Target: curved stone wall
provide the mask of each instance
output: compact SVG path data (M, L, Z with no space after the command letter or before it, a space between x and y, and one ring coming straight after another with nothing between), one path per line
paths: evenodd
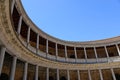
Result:
M45 33L37 28L32 22L26 14L22 6L21 2L18 1L15 6L12 13L12 18L14 25L14 29L15 31L18 35L20 40L24 45L25 46L34 53L37 53L39 56L50 59L50 60L54 60L63 62L76 63L88 64L89 63L98 63L111 62L115 61L114 59L120 55L119 48L120 50L120 46L119 41L120 37L113 38L104 40L93 41L85 42L71 42L65 41L58 39L55 38Z
M109 39L95 41L81 42L74 42L61 40L53 37L44 32L37 28L35 24L31 21L25 12L20 0L1 0L0 3L0 79L4 80L3 78L7 78L8 76L8 79L4 79L7 80L34 80L32 79L39 80L119 80L120 78L120 69L119 65L120 65L119 58L120 60L120 37L117 37Z

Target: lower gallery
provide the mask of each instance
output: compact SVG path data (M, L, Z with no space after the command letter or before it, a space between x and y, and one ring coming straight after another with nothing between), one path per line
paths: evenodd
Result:
M22 5L21 0L0 0L0 80L120 80L120 38L119 36L112 38L102 40L83 42L74 42L61 40L53 37L39 29L37 27L29 18L24 10L23 6Z

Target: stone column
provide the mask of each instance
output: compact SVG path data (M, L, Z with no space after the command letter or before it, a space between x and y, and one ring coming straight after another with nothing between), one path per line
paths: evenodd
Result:
M46 71L46 80L49 80L49 68L47 68Z
M91 74L89 69L88 72L89 80L93 80L91 78Z
M57 42L55 48L56 46L56 59L57 61L58 53L58 49Z
M70 80L70 77L69 70L67 70L67 80Z
M98 63L98 58L96 48L94 47L95 56Z
M11 9L11 13L12 15L13 11L15 3L16 0L12 0Z
M80 74L79 70L77 70L78 78L78 80L80 80Z
M116 44L117 52L118 50L118 54L120 57L120 50L118 46L118 44Z
M57 69L57 80L59 80L59 69Z
M17 32L19 36L20 35L22 22L22 16L20 16L18 26Z
M113 70L113 68L111 68L111 72L113 77L113 80L116 80L115 74Z
M87 63L87 57L86 48L84 46L84 49L85 59Z
M27 80L27 74L28 68L28 64L29 63L25 62L24 71L23 76L23 80Z
M77 60L77 56L76 47L74 47L75 57L76 62Z
M13 57L13 60L11 68L10 76L10 80L14 80L16 67L17 57L15 57L17 56Z
M101 70L102 69L99 69L100 79L103 80L103 76Z
M109 57L108 52L106 46L103 47L105 47L105 51L107 56L108 61L109 61Z
M49 52L48 48L49 44L48 43L48 38L46 41L46 57L49 57L47 56Z
M27 39L27 45L29 45L30 37L30 27L28 28Z
M65 54L66 62L68 57L67 51L67 48L65 44Z
M1 45L0 54L0 76L1 74L3 65L5 54L6 48L2 46Z
M39 72L38 68L39 69L38 65L36 65L35 76L35 80L38 80L38 70Z
M36 49L36 54L38 52L39 48L39 34L37 34L37 38Z
M36 47L38 50L39 46L39 34L37 34L37 42Z

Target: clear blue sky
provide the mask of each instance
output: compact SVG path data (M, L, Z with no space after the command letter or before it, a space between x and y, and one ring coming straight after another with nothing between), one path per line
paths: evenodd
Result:
M63 40L76 41L86 41L103 39L112 37L119 36L120 34L120 0L21 0L28 15L35 24L41 29L45 32L53 36Z

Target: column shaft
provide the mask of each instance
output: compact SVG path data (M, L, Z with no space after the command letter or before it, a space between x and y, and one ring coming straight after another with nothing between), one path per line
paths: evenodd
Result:
M22 20L22 16L20 16L18 26L17 32L19 36L20 35L21 29Z
M0 52L0 76L1 74L3 65L5 54L6 48L2 46Z
M85 59L87 63L87 55L86 48L84 46L84 49Z
M12 0L11 9L11 13L12 15L13 11L15 3L16 0Z
M118 44L116 44L117 52L118 50L118 54L120 57L120 50L118 46Z
M99 69L100 79L103 80L103 76L101 70L102 69Z
M108 51L107 50L106 45L105 47L105 51L108 59L109 59Z
M57 42L55 48L56 46L56 60L58 56L58 49Z
M38 53L39 47L39 34L37 34L37 38L36 49L36 53Z
M48 48L49 44L48 43L48 38L46 41L46 57L49 57L47 56L49 52Z
M69 70L67 70L67 80L70 80L70 77Z
M35 80L38 80L38 70L39 72L38 68L39 69L38 65L36 65L35 76Z
M89 69L88 72L89 80L93 80L91 78L91 74Z
M57 80L59 80L59 69L57 69Z
M39 49L39 34L37 34L37 43L36 48Z
M27 43L29 46L30 36L30 27L28 28L27 39Z
M77 56L76 47L74 47L75 56L76 62L77 60Z
M16 67L17 57L13 57L13 60L11 69L10 76L10 80L14 80Z
M80 80L80 74L79 70L77 70L78 78L78 80Z
M105 51L107 56L107 60L109 63L109 55L106 47L105 45Z
M28 67L28 63L26 61L24 68L23 79L23 80L27 80L27 75Z
M111 72L113 77L113 80L116 80L115 74L114 73L113 68L111 68Z
M46 80L49 80L49 68L47 68L46 71Z
M67 61L68 56L67 52L67 48L65 44L65 57Z
M94 47L95 56L98 63L98 58L96 48Z

